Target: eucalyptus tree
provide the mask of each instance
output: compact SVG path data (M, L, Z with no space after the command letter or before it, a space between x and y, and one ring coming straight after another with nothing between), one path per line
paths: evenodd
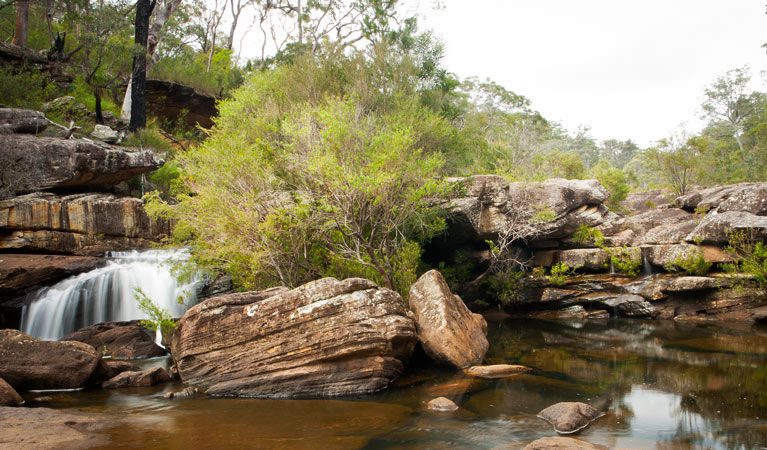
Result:
M751 80L750 67L747 65L727 71L725 75L716 79L712 84L705 89L705 97L702 107L704 113L703 117L707 117L713 120L726 121L732 127L734 136L738 144L739 149L743 152L743 144L741 139L742 125L754 111L753 95L748 86Z

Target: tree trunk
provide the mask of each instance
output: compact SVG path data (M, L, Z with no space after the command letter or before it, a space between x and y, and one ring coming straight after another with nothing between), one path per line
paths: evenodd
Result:
M13 44L23 47L27 47L29 10L29 0L17 0L16 5L16 21L13 39Z
M163 10L159 11L149 29L147 40L147 53L146 72L148 73L151 68L157 60L156 55L156 50L160 40L160 33L165 24L174 11L180 4L182 0L173 0L167 4ZM124 95L121 112L122 119L130 119L131 113L131 103L132 73Z
M96 124L104 124L103 114L102 111L101 92L100 88L94 88L95 107L96 119Z
M128 129L132 132L146 127L146 87L147 45L149 30L149 22L152 11L155 5L155 1L145 0L138 0L137 3L135 25L135 46L133 62L131 94L131 108L130 121Z

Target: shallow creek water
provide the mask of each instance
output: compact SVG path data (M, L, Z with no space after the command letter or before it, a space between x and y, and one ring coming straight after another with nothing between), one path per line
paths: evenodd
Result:
M183 388L181 382L156 387L57 393L26 393L25 398L35 405L116 415L125 424L108 432L113 440L108 448L270 448L305 449L354 448L439 448L520 448L536 438L555 435L551 427L535 415L547 406L562 401L584 401L607 413L576 438L613 448L656 449L694 449L705 448L750 449L767 448L767 329L738 324L682 324L666 321L606 320L551 322L511 319L489 323L490 348L485 363L524 364L534 371L501 380L474 380L457 371L415 364L385 392L367 396L328 400L277 400L210 398L202 397L189 400L165 400L162 393ZM426 410L426 402L438 396L450 397L462 408L454 413L433 413ZM167 360L143 361L144 366L167 364ZM32 401L43 395L50 397L45 402Z

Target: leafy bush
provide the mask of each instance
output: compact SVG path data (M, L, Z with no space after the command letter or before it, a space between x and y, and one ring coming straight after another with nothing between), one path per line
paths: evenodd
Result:
M159 307L145 294L141 288L136 288L134 293L139 309L151 318L141 321L141 325L152 331L156 331L159 329L164 338L169 338L176 326L176 322L167 310Z
M606 269L612 266L615 272L627 275L631 277L636 277L640 272L642 265L641 254L637 251L624 246L624 247L603 247L602 248L608 252L609 256L608 262L604 264Z
M0 103L10 107L38 109L56 93L56 85L50 81L48 77L38 71L30 70L17 70L11 67L0 67Z
M604 241L604 237L602 232L592 227L585 225L581 225L571 236L574 241L580 245L584 245L591 242L598 246L602 246Z
M707 262L702 251L698 246L694 249L689 249L684 252L684 254L679 256L665 266L665 269L670 272L677 272L681 271L689 275L703 276L710 270L712 263Z
M502 306L509 306L520 301L521 286L520 279L525 273L521 271L513 271L504 271L493 273L488 279L489 293L499 301Z
M610 194L609 198L604 202L611 210L619 210L621 207L621 203L627 196L630 189L628 183L626 174L623 170L613 167L610 163L605 160L601 160L596 166L592 168L592 175L607 189Z
M732 231L729 235L729 244L725 249L738 259L737 261L723 265L727 273L743 273L751 276L753 281L762 289L767 288L767 244L756 239L755 232L739 231Z
M555 286L560 287L565 285L570 277L575 275L576 270L581 266L569 267L565 262L560 262L551 267L550 274L546 278L548 282Z

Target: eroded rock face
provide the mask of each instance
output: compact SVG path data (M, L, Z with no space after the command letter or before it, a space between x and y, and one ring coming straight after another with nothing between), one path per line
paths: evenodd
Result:
M426 354L438 362L460 368L464 368L482 361L489 346L486 336L487 332L487 323L481 315L472 313L458 296L453 294L443 277L438 271L432 270L422 275L409 291L409 302L411 311L415 314L415 319L418 326L418 336Z
M49 123L45 116L42 112L30 110L10 108L0 108L0 134L21 133L39 133L43 131L48 127Z
M18 250L81 254L100 254L108 245L113 250L148 247L150 242L170 233L170 226L166 221L150 219L144 210L141 200L129 197L119 197L109 194L75 194L63 196L49 193L33 193L0 202L0 248Z
M24 401L21 397L4 379L0 378L0 406L18 406L23 405Z
M495 364L497 365L477 366L473 366L463 371L468 375L483 378L503 378L529 371L532 370L526 366L503 364Z
M147 108L153 115L166 118L172 121L183 119L186 125L192 127L199 125L209 129L213 124L212 120L217 114L216 97L197 92L191 87L172 82L162 80L148 79L146 83L147 95Z
M6 329L0 331L0 377L4 379L17 390L42 389L73 389L89 385L102 357L91 346L78 342L39 341L17 330Z
M96 324L82 328L62 338L63 341L77 341L91 345L99 353L119 359L137 359L164 356L168 353L154 342L154 332L150 332L142 327L136 322L113 322Z
M729 240L729 233L735 231L744 231L754 234L755 239L760 240L767 240L767 216L759 216L740 211L728 211L720 213L713 212L706 215L697 226L684 240L691 242L700 241L704 243L720 245L725 245Z
M179 322L172 340L172 354L184 383L206 387L209 395L256 397L322 397L370 393L387 387L403 370L403 361L410 357L417 339L415 325L407 315L401 297L396 293L363 279L338 280L327 278L311 282L292 290L277 288L265 291L230 294L211 298L191 308Z
M102 384L102 388L107 389L126 387L133 387L152 386L158 384L167 382L171 380L164 368L160 367L156 367L142 371L125 371L106 381Z
M541 411L538 416L551 424L557 433L566 434L577 432L585 428L595 420L604 415L604 414L587 404L579 402L562 402L551 406Z
M151 151L136 151L99 142L87 140L46 137L37 137L29 135L10 135L5 138L4 143L9 147L8 151L20 148L19 156L26 159L20 163L19 167L27 167L34 174L27 191L70 188L108 189L136 175L153 171L161 167L165 163Z

